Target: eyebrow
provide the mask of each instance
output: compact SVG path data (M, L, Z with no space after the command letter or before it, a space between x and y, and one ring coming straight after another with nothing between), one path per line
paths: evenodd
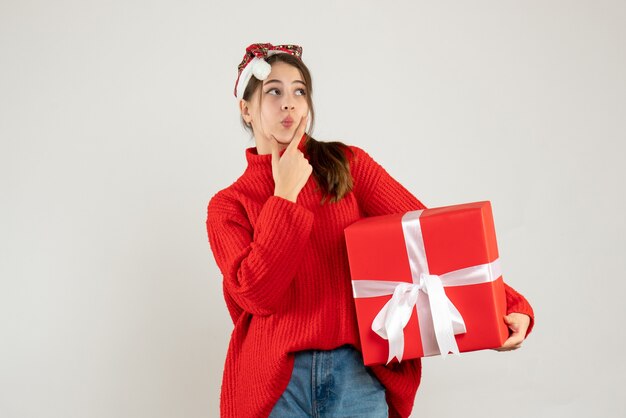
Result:
M276 79L272 79L265 82L264 85L274 82L279 82L277 83L283 84L282 81ZM306 86L306 83L301 80L294 80L291 84L300 83Z

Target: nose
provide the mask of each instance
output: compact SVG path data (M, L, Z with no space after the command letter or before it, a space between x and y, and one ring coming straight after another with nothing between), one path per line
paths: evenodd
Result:
M287 95L286 95L282 97L281 109L284 110L293 110L295 109L294 100L291 96Z

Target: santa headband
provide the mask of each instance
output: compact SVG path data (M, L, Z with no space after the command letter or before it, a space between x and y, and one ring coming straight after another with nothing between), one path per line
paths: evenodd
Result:
M238 65L238 76L235 87L234 93L237 99L241 100L245 90L252 75L261 80L265 80L271 72L271 65L266 62L265 58L278 53L287 53L300 58L302 54L302 47L295 45L273 45L269 43L258 43L249 45L246 49L246 52L241 63Z

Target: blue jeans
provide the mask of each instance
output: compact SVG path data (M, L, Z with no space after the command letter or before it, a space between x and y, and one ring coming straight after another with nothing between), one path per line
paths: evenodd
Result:
M385 397L385 389L369 369L364 366L361 354L351 346L346 345L330 351L309 350L296 353L292 376L286 389L274 407L269 418L297 418L301 417L314 418L388 418L388 407Z

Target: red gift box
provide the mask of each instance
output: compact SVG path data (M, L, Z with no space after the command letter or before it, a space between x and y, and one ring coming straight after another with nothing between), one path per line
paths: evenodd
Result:
M358 221L345 229L345 235L363 356L365 365L383 364L404 359L501 347L510 334L503 318L506 314L506 299L503 281L500 271L495 231L490 202L484 201L367 218Z

